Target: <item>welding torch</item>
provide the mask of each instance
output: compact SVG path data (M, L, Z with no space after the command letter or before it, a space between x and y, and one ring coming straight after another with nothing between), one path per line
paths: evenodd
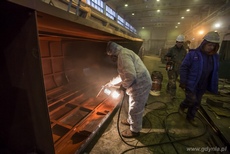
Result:
M108 95L112 95L113 98L118 98L120 94L121 93L116 90L121 88L119 87L123 87L121 86L114 86L120 83L122 82L120 81L122 81L120 76L118 76L114 78L109 82L103 86L102 87L96 97L98 97L103 90L104 92L104 93Z
M96 96L97 98L101 93L103 90L105 94L110 95L111 94L113 98L115 98L119 97L120 93L119 95L119 92L117 92L117 89L121 88L118 86L112 85L109 83L105 84L107 85L103 85L99 92Z
M100 94L105 88L105 85L104 84L96 96L96 99Z

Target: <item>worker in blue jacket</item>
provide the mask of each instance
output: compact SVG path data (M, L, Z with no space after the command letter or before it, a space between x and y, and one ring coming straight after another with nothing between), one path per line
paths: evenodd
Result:
M217 94L218 90L218 74L219 60L219 56L217 52L219 48L220 38L218 33L213 31L206 34L203 39L204 39L198 48L190 50L184 59L180 68L180 87L185 90L185 98L180 105L179 110L178 109L179 114L183 115L185 109L188 109L186 118L190 124L196 127L198 126L196 121L194 120L196 112L197 112L201 103L202 97L206 90L213 93Z

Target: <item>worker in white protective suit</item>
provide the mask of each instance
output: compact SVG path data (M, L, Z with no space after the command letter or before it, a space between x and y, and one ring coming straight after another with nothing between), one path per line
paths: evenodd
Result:
M144 110L149 94L152 85L152 81L149 72L142 61L139 56L132 51L119 45L114 42L108 42L107 47L107 54L114 57L115 55L117 58L117 70L119 75L121 79L121 84L120 89L125 91L126 93L129 97L129 103L128 118L126 119L120 120L122 124L130 126L130 129L125 130L122 134L123 137L127 138L131 138L136 137L140 135L140 131L142 128L142 118ZM113 80L109 83L113 84Z

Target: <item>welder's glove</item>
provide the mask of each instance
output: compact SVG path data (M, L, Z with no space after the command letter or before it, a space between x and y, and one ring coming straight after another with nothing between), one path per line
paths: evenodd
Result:
M182 83L180 83L179 86L180 87L184 90L186 89L186 85Z
M127 91L126 90L122 85L121 83L119 90L123 91Z

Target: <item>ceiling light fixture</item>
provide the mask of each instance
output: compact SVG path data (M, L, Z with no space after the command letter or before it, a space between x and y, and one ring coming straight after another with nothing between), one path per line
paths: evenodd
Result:
M185 10L188 12L191 10L189 9Z
M160 12L159 8L157 11L158 12Z
M201 30L197 33L201 35L205 33L203 32L205 31Z
M219 23L217 23L214 25L216 29L217 28L218 28L222 25Z
M132 15L135 15L135 13L132 13Z
M128 4L127 3L123 6L128 7Z
M183 15L181 18L182 19L184 19Z

